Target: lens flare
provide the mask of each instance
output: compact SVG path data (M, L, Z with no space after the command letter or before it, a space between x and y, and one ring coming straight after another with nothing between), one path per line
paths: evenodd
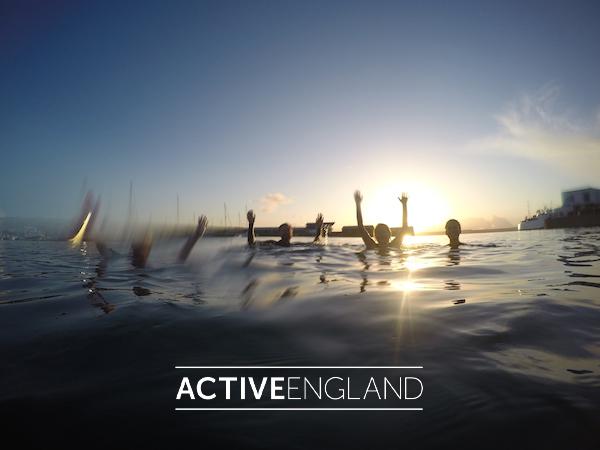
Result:
M76 235L72 238L71 238L69 242L73 245L77 245L81 243L85 234L88 224L92 214L93 213L89 212L86 217L80 229Z

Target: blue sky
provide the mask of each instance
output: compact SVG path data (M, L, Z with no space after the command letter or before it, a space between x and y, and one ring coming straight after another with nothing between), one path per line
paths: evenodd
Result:
M408 190L414 222L420 228L434 227L450 216L465 220L493 221L495 215L513 222L524 216L528 199L532 209L559 202L561 189L599 184L600 154L600 8L596 2L185 2L12 2L0 6L0 216L70 217L77 209L84 184L102 196L104 213L119 218L126 212L130 179L134 185L136 213L141 220L174 221L178 193L182 221L204 211L215 225L223 221L223 203L227 203L233 225L246 207L257 210L258 224L275 224L287 220L299 225L312 219L318 211L341 224L354 222L353 189L364 190L366 219L373 222L400 220L394 193Z

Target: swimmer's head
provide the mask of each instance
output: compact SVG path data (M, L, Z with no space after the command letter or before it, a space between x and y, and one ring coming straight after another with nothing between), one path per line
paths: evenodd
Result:
M293 235L293 227L288 223L284 223L279 226L278 230L282 241L286 243L290 242Z
M445 228L446 234L451 241L457 241L462 230L461 231L461 226L459 222L455 219L451 219L446 222Z
M381 244L385 245L389 243L391 236L391 231L389 227L385 224L381 223L377 224L374 231L375 237L379 245L380 244L381 246Z

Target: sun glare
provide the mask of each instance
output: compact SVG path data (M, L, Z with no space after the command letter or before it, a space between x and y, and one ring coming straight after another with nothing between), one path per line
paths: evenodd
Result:
M365 211L368 211L368 216L374 224L380 222L385 223L392 227L402 225L402 206L398 199L402 192L408 192L408 225L414 227L415 232L441 229L446 221L450 211L444 196L437 191L421 185L409 184L405 186L401 184L395 184L382 187L374 192L367 201Z
M410 292L419 290L424 289L422 285L416 282L414 282L410 280L403 280L405 281L401 281L393 282L392 284L395 289L399 291L406 292Z

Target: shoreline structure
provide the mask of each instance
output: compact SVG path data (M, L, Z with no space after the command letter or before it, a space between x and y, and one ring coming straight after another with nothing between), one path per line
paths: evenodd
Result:
M34 219L0 218L0 240L52 241L63 240L70 238L64 230L65 224L59 224L57 219L51 220L50 226L46 227L41 224L47 219ZM154 235L172 238L187 237L194 230L194 226L190 225L159 226L153 229ZM247 227L208 227L204 237L232 237L246 234ZM345 237L360 237L355 226L344 226L341 231L329 231L328 236L332 238ZM463 230L462 234L518 231L517 226L505 228ZM254 229L257 236L266 237L274 237L279 236L277 227L258 227ZM294 227L294 237L313 237L314 229L310 227ZM426 231L414 232L414 236L424 236L445 235L445 230ZM403 227L392 227L392 234L399 233ZM373 226L367 226L368 231Z
M246 228L209 228L204 236L223 237L235 236L246 232ZM500 232L519 231L515 225L514 227L503 228L483 229L462 230L461 234L472 234L481 233ZM277 228L265 227L260 228L255 228L255 232L257 236L271 237L278 236ZM328 237L361 237L356 232L340 231L332 231L328 233ZM415 236L423 236L444 235L446 230L436 230L432 231L413 232ZM312 236L312 230L305 228L294 228L294 236L298 237L307 236ZM393 236L397 230L401 230L401 227L392 227Z

